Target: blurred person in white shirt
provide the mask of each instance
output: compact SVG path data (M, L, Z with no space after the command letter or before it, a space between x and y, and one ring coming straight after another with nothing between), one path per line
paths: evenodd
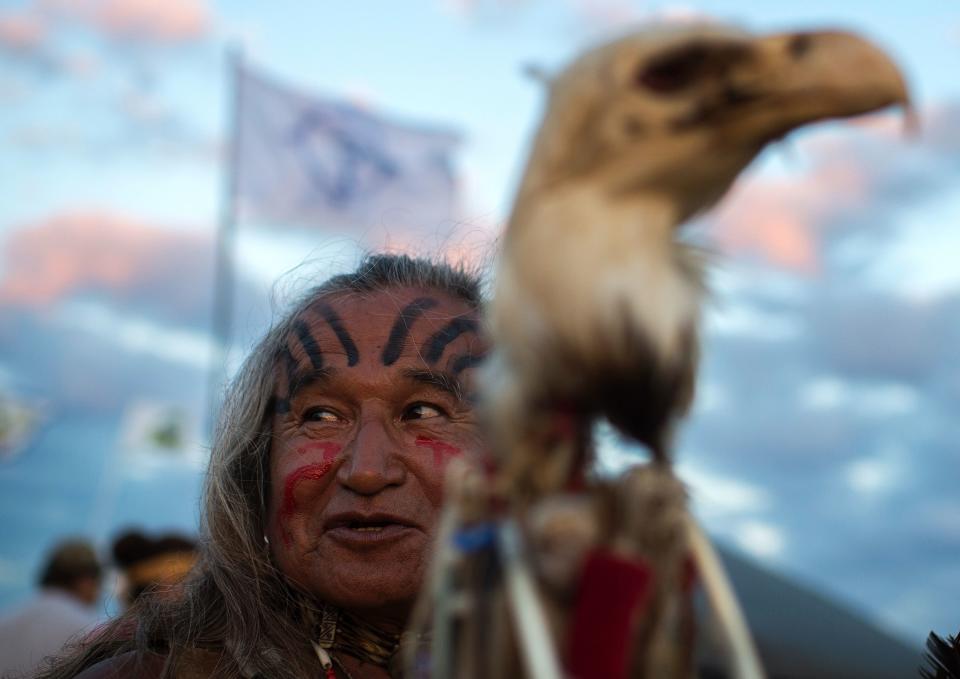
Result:
M49 553L39 579L39 591L26 603L0 616L0 676L7 677L32 674L48 656L58 655L65 644L91 630L99 621L95 608L100 593L103 568L93 547L85 540L69 540L57 544Z

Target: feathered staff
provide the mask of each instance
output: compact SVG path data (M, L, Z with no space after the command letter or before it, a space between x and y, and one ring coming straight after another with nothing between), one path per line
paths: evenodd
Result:
M921 669L921 678L926 679L960 679L960 632L955 636L947 636L946 640L931 632L926 643L927 648L926 659L929 668Z
M688 597L691 571L697 571L727 631L736 677L763 676L741 618L707 542L688 518L684 493L671 468L671 433L692 402L697 361L697 329L704 287L701 257L676 239L679 226L720 199L737 176L766 145L805 123L868 112L893 104L908 104L903 76L883 52L857 36L836 32L806 32L757 37L727 26L704 24L646 29L584 54L549 84L549 102L507 225L489 319L495 348L484 391L495 459L485 472L458 470L428 596L434 602L431 662L419 669L433 676L507 676L519 660L529 676L689 677L692 624ZM589 478L592 424L603 418L650 449L653 464L630 472L612 485ZM509 608L513 629L503 632L503 621Z

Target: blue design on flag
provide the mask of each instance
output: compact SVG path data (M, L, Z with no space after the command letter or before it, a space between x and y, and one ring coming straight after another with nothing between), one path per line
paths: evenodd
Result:
M377 144L377 140L357 138L323 110L312 109L304 112L295 125L288 141L294 153L301 154L308 171L314 179L313 189L320 195L324 196L332 205L343 207L356 197L374 193L383 182L397 176L399 169ZM333 152L326 157L313 153L309 145L315 133L332 141Z
M333 229L367 230L380 227L403 232L437 233L449 226L454 215L455 189L451 155L459 143L459 135L448 131L399 123L346 103L302 94L274 83L245 69L238 74L239 94L235 180L238 217L276 224L306 224Z

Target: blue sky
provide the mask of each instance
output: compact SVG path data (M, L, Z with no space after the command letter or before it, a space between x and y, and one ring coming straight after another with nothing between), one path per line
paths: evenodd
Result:
M582 47L649 18L680 20L705 14L762 31L825 26L860 30L892 51L909 75L924 132L907 143L891 115L803 132L765 154L717 211L698 221L694 236L716 250L700 396L681 440L680 468L692 485L695 505L713 532L732 546L856 606L916 645L930 628L956 632L960 525L958 426L960 270L954 263L960 213L960 10L947 2L722 2L650 3L625 0L440 0L401 3L207 2L200 0L0 0L0 388L48 412L35 446L52 450L78 432L75 459L109 468L126 406L137 401L171 401L202 411L214 235L223 180L219 160L224 144L226 47L242 45L246 59L265 73L302 88L349 99L379 112L460 129L466 138L457 163L462 189L461 226L451 242L491 242L505 215L543 99L539 85L521 74L524 64L556 70ZM350 235L303 231L282 233L251 223L239 237L239 345L249 342L304 279L347 265L360 246ZM0 490L28 486L40 510L27 538L0 556L0 588L22 593L44 538L64 529L107 531L114 524L63 518L98 513L90 492L70 507L55 497L66 482L42 471L62 459L31 449L0 468ZM160 526L170 483L147 501L157 466L119 457L111 483L141 489L139 508L107 513ZM167 523L188 526L194 515L197 469L192 461L162 476L181 478L181 506ZM0 511L15 516L22 510L11 500Z

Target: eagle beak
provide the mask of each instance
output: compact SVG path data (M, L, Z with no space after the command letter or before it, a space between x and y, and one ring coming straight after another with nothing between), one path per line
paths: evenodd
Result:
M737 102L725 117L735 136L763 143L780 137L801 125L828 119L855 116L898 104L904 109L906 126L915 125L906 81L899 69L885 53L869 42L852 34L840 32L807 32L774 35L757 39L752 44L752 56L729 74L728 84Z

